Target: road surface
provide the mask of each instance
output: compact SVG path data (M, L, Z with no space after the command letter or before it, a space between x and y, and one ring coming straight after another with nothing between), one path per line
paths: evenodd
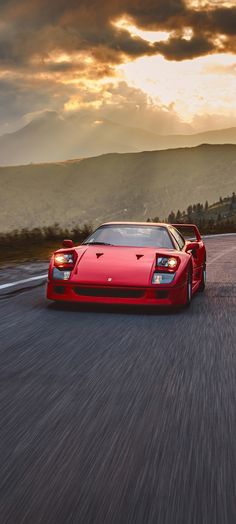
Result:
M236 522L236 235L206 239L208 254L208 283L206 292L195 297L189 310L177 312L158 312L128 308L92 307L56 307L45 300L45 287L38 282L28 289L8 289L0 295L0 383L1 393L0 416L0 520L1 524L78 524L144 523L163 524L232 524Z

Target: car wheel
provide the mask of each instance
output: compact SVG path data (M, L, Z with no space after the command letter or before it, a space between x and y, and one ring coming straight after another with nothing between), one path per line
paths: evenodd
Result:
M186 307L189 307L192 299L192 273L191 269L189 269L187 282L186 291Z
M202 270L202 274L201 281L199 287L199 291L202 292L204 291L206 284L206 265L205 262Z

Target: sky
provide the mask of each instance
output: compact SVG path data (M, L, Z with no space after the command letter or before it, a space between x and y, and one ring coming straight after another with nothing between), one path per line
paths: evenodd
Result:
M236 126L236 1L212 0L53 0L1 0L0 15L0 134L12 132L25 125L33 119L46 115L48 111L56 111L61 118L88 116L98 124L104 118L166 134L194 132Z

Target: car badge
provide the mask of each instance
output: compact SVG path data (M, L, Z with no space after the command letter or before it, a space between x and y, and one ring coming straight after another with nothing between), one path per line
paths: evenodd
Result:
M108 282L111 282L112 280L111 276L110 278L109 276L107 279Z

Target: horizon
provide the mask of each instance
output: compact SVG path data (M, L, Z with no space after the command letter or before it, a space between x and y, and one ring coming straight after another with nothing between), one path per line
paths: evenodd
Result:
M196 135L204 135L210 133L219 133L225 131L236 131L236 121L234 125L223 127L207 128L201 131L191 130L185 132L181 131L175 133L167 132L165 133L161 132L157 132L154 130L149 130L149 133L158 136L168 137L175 136L182 136L184 137ZM43 121L50 115L54 115L63 121L69 121L71 115L66 114L62 115L52 110L46 110L40 114L35 116L30 120L26 122L20 127L12 131L8 131L1 134L0 132L0 138L9 135L13 135L37 122ZM111 119L113 118L103 118L98 122L93 122L93 124L98 124L113 123L127 128L148 131L146 128L140 126L136 126L136 129L132 124L126 123L122 124ZM234 145L234 142L220 142L219 145ZM197 147L205 143L200 143L195 146L179 146L182 147ZM48 162L46 160L45 163L52 163L56 160L52 160ZM63 161L72 161L75 159L71 158ZM210 142L206 145L217 145ZM105 153L101 153L101 155L110 154L109 152ZM130 151L130 153L134 153L136 151ZM83 118L82 114L80 118ZM171 146L170 149L174 149ZM80 158L86 158L85 156ZM76 157L75 160L79 160ZM156 150L158 151L158 147Z

